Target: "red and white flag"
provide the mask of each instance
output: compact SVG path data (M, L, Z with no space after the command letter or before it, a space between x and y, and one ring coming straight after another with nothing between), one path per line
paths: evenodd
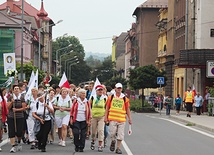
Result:
M196 94L196 92L194 84L193 83L192 90L193 94L194 92L194 97Z
M59 86L60 88L65 87L66 88L70 88L70 85L65 74L65 72L64 72L59 84Z

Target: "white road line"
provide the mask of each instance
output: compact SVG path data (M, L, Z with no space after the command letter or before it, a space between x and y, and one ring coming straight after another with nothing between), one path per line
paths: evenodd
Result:
M0 146L2 146L8 143L9 141L8 137L7 139L4 139L0 144Z
M171 122L175 124L185 128L199 133L209 137L212 138L214 138L214 135L201 131L193 128L189 126L184 125L175 121L164 118L159 118L147 115L145 116L152 118L160 119Z
M125 141L122 141L122 144L124 148L128 155L133 155L131 151Z

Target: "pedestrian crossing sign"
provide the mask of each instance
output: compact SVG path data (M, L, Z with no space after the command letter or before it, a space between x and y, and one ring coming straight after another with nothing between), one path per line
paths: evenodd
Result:
M157 77L157 84L162 85L164 84L164 77Z

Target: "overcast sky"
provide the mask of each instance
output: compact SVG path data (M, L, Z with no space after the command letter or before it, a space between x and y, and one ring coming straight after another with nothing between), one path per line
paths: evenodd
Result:
M55 22L62 19L64 21L53 28L53 38L59 37L66 33L69 35L76 36L80 41L84 48L86 52L101 53L107 53L111 54L112 42L112 38L114 35L119 36L121 32L126 32L131 28L131 24L136 20L132 15L136 7L147 0L44 0L44 6L49 15L48 16ZM25 0L29 3L36 8L40 9L41 4L41 0ZM1 4L7 0L0 0ZM97 38L106 38L104 39L95 39Z

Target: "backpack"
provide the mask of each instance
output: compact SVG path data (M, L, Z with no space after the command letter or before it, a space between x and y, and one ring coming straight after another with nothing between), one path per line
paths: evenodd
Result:
M58 106L59 95L58 97L57 95L56 101L57 99L57 103L56 106ZM68 108L70 108L70 99L68 102Z
M91 97L91 101L92 105L91 103L91 108L92 110L92 106L94 98L93 96ZM104 98L105 104L106 102L106 98Z

